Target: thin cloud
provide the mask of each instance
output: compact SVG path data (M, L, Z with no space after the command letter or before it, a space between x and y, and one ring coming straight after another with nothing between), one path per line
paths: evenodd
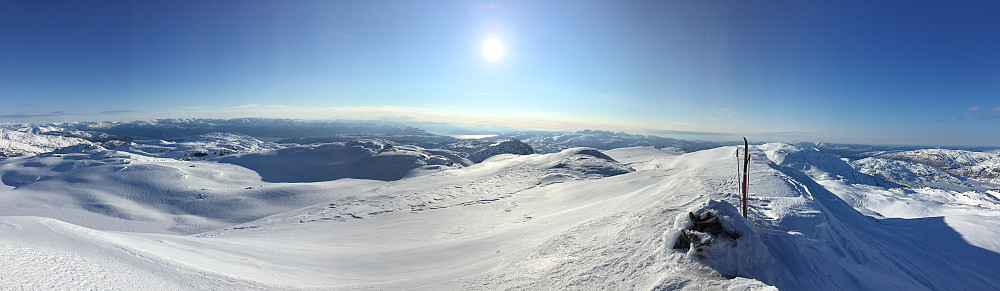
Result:
M117 115L135 113L140 113L143 111L133 110L109 110L105 111L101 111L96 113L81 113L77 112L55 111L48 113L22 113L4 114L0 115L0 119L36 119L57 118L61 118L77 116L92 116L113 115Z
M988 114L984 114L979 107L972 107L968 109L970 110L969 111L973 113L972 119L981 120L991 119L995 117L996 116L989 116Z
M1000 113L996 114L992 114L988 112L984 112L981 107L968 107L968 113L965 113L957 117L956 120L964 121L979 120L983 120L996 119L1000 118ZM995 112L1000 110L1000 106L991 110ZM945 117L940 121L944 121L948 119L948 117Z
M0 118L20 119L33 118L39 118L60 117L71 116L76 114L72 114L61 112L51 112L53 113L31 114L22 113L6 114L0 115Z

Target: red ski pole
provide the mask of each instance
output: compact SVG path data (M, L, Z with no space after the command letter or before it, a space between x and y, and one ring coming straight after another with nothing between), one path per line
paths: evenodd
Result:
M747 203L748 189L747 191L748 183L748 166L749 162L748 149L748 142L744 136L745 145L744 156L744 166L742 186L742 208L743 214L746 219L747 215Z

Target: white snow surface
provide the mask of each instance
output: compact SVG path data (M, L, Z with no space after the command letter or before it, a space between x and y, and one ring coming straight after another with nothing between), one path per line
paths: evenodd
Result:
M203 141L183 146L148 142L121 151L83 145L48 153L0 160L0 275L0 289L257 290L291 289L550 290L576 289L593 290L874 290L1000 290L1000 203L995 190L958 191L930 188L886 188L876 178L859 173L842 160L785 143L751 147L749 218L738 215L735 146L686 153L643 146L602 151L577 147L550 154L497 155L475 165L448 151L367 141L273 148L262 146L212 159L188 161L161 155L159 149L195 148L213 143ZM719 238L701 251L672 249L680 230L688 226L688 212L719 215L726 230L740 234L738 239ZM328 168L372 166L369 177L345 177Z

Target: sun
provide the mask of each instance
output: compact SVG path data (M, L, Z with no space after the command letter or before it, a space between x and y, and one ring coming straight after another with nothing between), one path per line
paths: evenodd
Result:
M483 42L482 49L483 54L486 59L492 61L496 61L500 59L504 54L504 45L499 39L495 38L489 38Z

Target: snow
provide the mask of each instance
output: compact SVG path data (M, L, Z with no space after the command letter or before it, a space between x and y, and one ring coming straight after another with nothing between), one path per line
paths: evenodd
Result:
M530 145L528 145L516 139L509 139L504 141L493 144L483 149L469 155L468 159L475 163L479 163L493 156L504 154L527 155L534 154L535 152Z
M274 144L241 134L213 133L175 140L141 139L111 150L86 142L0 160L0 256L0 289L205 289L413 289L430 290L561 289L660 290L847 290L866 289L996 290L1000 285L1000 194L986 182L971 184L913 161L883 164L847 160L801 144L774 143L751 147L749 218L744 219L738 211L735 146L687 152L668 147L627 147L601 151L586 147L569 147L550 153L492 154L475 165L459 151L402 144L380 138L306 144ZM712 245L674 250L678 234L689 225L688 212L717 214L727 232L739 233L739 238L713 237Z
M914 187L929 185L936 183L961 184L963 179L947 172L937 167L923 164L904 161L870 157L850 162L853 166L858 168L860 172L874 176L882 177L899 184Z
M438 169L460 167L471 163L452 151L437 149L426 149L415 146L393 146L387 142L375 140L365 140L342 143L331 143L304 145L257 153L237 155L219 159L219 162L234 164L250 169L261 175L264 182L309 182L330 181L342 178L370 179L387 181L398 180L411 173L411 170L419 168Z
M10 156L27 155L31 155L48 152L64 147L72 146L82 144L92 144L82 139L69 137L42 135L32 133L0 128L0 158Z
M261 176L252 170L230 164L207 161L184 161L146 156L94 146L80 146L40 155L10 158L0 163L0 179L6 187L13 188L1 196L6 206L0 209L0 215L36 215L56 218L89 227L102 229L170 233L187 233L205 231L255 219L265 215L318 203L337 197L339 190L357 187L374 187L374 181L346 179L316 184L275 184L262 181Z
M266 143L255 138L241 134L213 132L175 141L153 140L145 140L130 142L114 149L146 156L165 158L204 159L234 154L256 152L281 148L277 145L272 143Z
M655 136L629 134L621 132L614 132L598 130L583 130L572 132L517 132L498 135L495 139L503 139L516 138L532 146L536 152L543 153L559 152L564 149L575 147L588 147L603 150L609 150L621 148L649 146L659 148L669 148L676 151L688 152L717 147L718 143L703 141L691 141Z
M886 153L874 156L878 158L923 164L940 169L952 174L966 178L994 184L1000 184L1000 152L994 151L978 152L965 150L945 149L923 149L916 150Z

